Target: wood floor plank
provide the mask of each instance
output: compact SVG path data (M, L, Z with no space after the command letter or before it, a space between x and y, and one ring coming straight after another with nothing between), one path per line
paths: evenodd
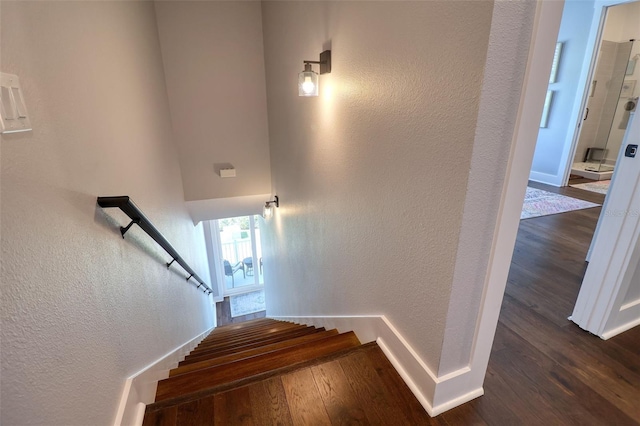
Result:
M640 327L635 327L633 329L616 336L608 340L608 342L612 342L624 348L630 352L637 355L640 354Z
M425 410L387 358L384 354L380 347L376 345L367 350L366 354L389 393L392 404L402 407L405 414L412 425L436 425L447 424L441 417L430 418Z
M293 422L287 401L285 390L280 377L273 377L273 378L261 381L248 386L250 395L253 417L259 425L293 426Z
M519 411L519 407L506 404L501 397L503 388L503 383L501 377L493 368L493 362L491 361L488 367L484 384L485 394L481 397L475 399L468 403L478 415L490 425L527 425L520 414L515 412ZM445 420L451 416L455 416L457 411L463 408L457 407L445 413ZM451 423L451 426L457 426L457 423ZM509 388L508 392L513 392Z
M339 361L335 360L312 367L311 371L326 410L333 425L366 425L370 424L367 419L365 413L351 387L350 386Z
M633 424L633 421L595 391L574 377L570 372L534 347L520 336L514 333L506 327L501 326L498 338L505 341L506 349L497 352L492 355L496 361L497 368L501 370L503 376L514 383L529 400L535 409L552 411L555 418L554 423L566 423L578 425L599 424Z
M144 416L143 422L143 426L173 426L177 425L177 406L173 406L161 410L150 412L147 411Z
M500 321L511 330L528 341L537 349L570 371L581 381L592 388L602 396L631 418L640 418L640 386L640 382L634 372L615 360L600 356L598 352L591 351L589 339L599 339L585 333L582 339L569 339L564 331L539 315L529 310L509 295L505 295ZM620 381L621 376L626 379Z
M368 419L371 424L411 424L404 412L404 407L399 407L390 400L388 393L381 378L379 377L366 354L361 351L340 359L340 363L354 392L358 396L360 403L366 414Z
M475 408L471 403L467 403L446 412L437 417L441 419L446 424L452 426L464 425L467 426L488 426L488 423L484 421L484 420Z
M177 425L182 426L214 426L214 396L210 396L183 404L177 405Z
M568 318L572 312L572 308L579 286L579 280L576 276L574 283L569 283L566 279L562 281L567 283L567 287L573 287L573 291L568 294L561 291L555 292L549 286L549 281L534 272L530 272L516 264L512 263L508 281L508 287L507 294L524 304L530 309L541 314L559 326L565 326L571 324Z
M244 426L262 426L262 423L254 422L250 400L250 395L248 387L244 387L236 388L225 392L219 393L214 396L214 412L215 426L227 426L231 425Z
M294 425L311 425L318 426L331 425L331 421L323 403L310 368L305 368L281 377L283 386Z

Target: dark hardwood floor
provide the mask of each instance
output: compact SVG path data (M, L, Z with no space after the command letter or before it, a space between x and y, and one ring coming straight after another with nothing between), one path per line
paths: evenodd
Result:
M216 302L216 309L217 325L220 326L238 323L260 318L264 318L267 312L262 311L242 316L232 317L231 312L230 301L229 297L225 297L222 302Z
M601 207L521 220L510 272L484 388L484 396L439 416L450 425L484 424L495 425L640 425L640 326L606 341L584 331L567 319L572 312L586 267L585 258L601 209ZM598 203L604 202L604 195L569 187L557 188L530 182L530 186Z

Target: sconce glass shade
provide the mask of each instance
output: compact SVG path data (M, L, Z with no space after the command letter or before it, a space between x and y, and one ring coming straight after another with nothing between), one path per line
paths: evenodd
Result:
M263 208L263 217L264 219L268 219L272 217L273 213L273 211L272 206L268 203L267 202Z
M305 64L305 70L299 73L298 83L299 91L299 96L318 96L318 74L312 70L310 64Z
M275 205L275 207L279 207L279 198L276 194L273 200L265 202L265 204L263 208L263 217L265 220L271 218L273 215L273 205Z

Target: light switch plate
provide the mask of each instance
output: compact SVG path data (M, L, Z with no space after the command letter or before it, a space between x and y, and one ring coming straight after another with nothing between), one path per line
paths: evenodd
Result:
M32 129L21 88L18 76L4 73L0 73L0 133L11 133L28 131Z

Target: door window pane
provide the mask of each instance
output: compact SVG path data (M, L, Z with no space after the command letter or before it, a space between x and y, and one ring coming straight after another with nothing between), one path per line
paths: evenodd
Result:
M245 216L232 218L219 219L217 223L220 234L220 251L222 259L220 261L223 265L225 290L237 289L241 287L263 284L262 265L262 255L259 224L257 216Z

